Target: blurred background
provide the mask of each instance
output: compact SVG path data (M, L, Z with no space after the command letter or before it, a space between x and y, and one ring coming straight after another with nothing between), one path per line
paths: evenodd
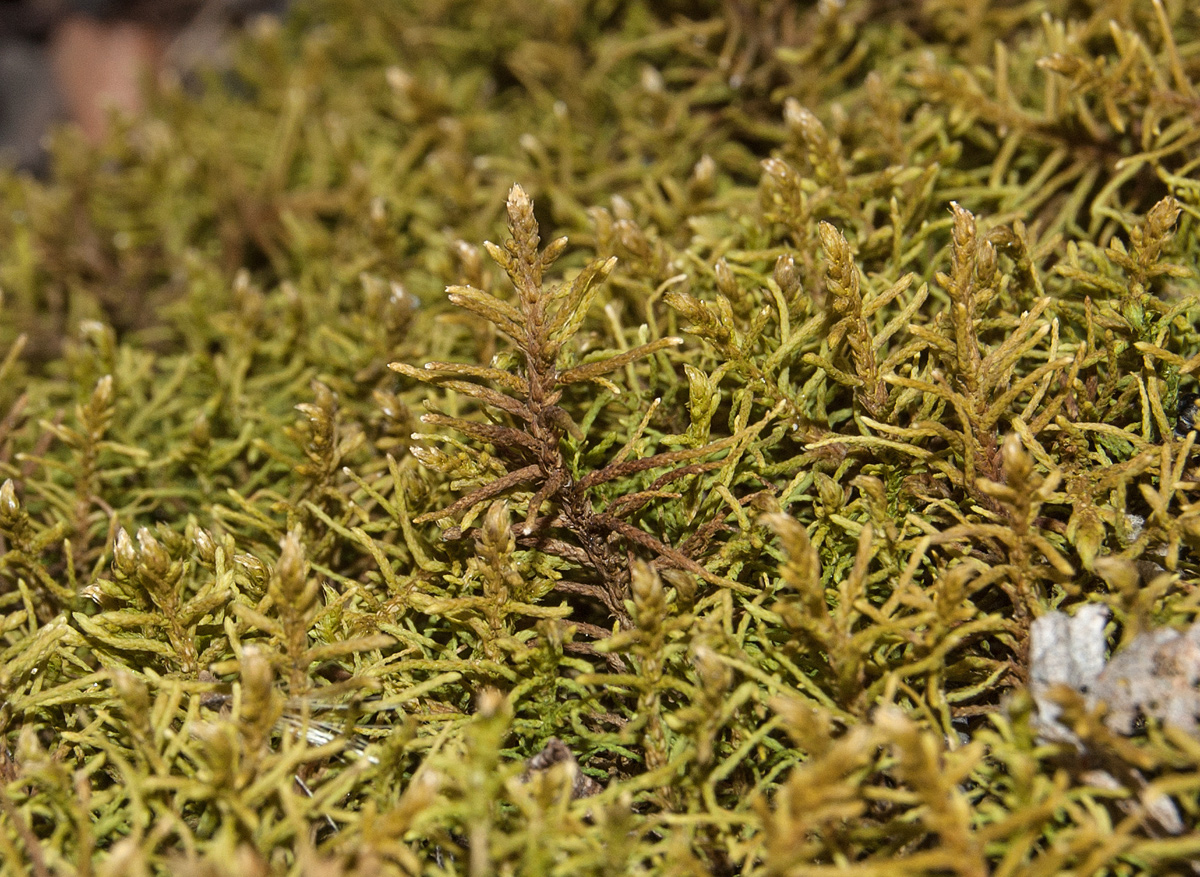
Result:
M257 15L283 14L290 0L0 0L0 162L36 173L45 172L45 134L52 125L66 121L77 123L89 141L100 142L113 112L136 114L142 109L144 90L163 76L184 76L200 65L221 65L228 34Z

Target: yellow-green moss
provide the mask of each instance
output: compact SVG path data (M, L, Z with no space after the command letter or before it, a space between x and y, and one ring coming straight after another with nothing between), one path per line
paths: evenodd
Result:
M169 92L96 152L65 132L55 140L52 182L0 177L0 872L16 874L942 874L1174 873L1199 856L1200 746L1156 723L1119 738L1082 710L1064 708L1073 733L1102 753L1116 787L1101 787L1069 747L1038 744L1026 688L1029 623L1052 608L1102 601L1114 614L1110 642L1198 614L1194 433L1175 427L1200 362L1200 17L1184 2L842 4L311 0L282 25L248 34L233 75L207 80L199 97ZM569 767L524 771L551 736L562 740L602 791L574 801ZM1155 820L1147 787L1172 796L1187 829L1172 836Z

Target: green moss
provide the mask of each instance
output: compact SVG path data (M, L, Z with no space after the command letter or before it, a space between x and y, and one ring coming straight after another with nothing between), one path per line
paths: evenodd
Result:
M1189 3L839 5L311 0L286 23L247 35L233 80L212 78L197 99L172 90L95 152L64 131L55 139L52 183L0 177L0 868L6 873L532 873L960 874L1171 873L1197 856L1200 752L1193 737L1152 723L1127 739L1068 707L1072 732L1104 754L1109 788L1065 747L1037 741L1026 686L1030 622L1054 608L1101 601L1114 613L1111 640L1198 614L1194 434L1175 435L1199 363L1200 20ZM556 736L602 791L574 801L571 760L544 772L524 766ZM1186 830L1168 835L1151 804L1158 791L1172 796Z

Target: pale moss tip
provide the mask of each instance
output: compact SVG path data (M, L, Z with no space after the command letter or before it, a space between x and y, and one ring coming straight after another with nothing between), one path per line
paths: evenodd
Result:
M507 202L510 211L514 210L521 211L529 211L531 204L529 197L519 183L514 183L509 192Z

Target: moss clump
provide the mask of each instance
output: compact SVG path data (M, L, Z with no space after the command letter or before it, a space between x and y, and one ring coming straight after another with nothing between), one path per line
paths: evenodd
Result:
M52 184L0 178L0 866L12 873L536 873L957 874L1174 873L1199 856L1200 750L1186 731L1149 719L1117 735L1073 692L1050 692L1072 745L1040 743L1027 686L1031 623L1054 609L1104 603L1113 646L1163 624L1183 628L1198 612L1192 375L1199 366L1200 18L1186 3L992 4L702 4L315 0L246 39L233 83L213 79L196 100L171 92L97 153L61 134Z

